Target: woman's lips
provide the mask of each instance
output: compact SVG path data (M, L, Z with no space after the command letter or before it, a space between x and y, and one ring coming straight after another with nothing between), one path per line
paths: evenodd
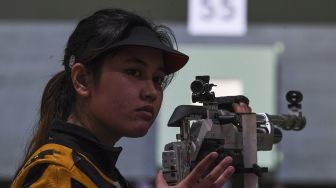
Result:
M136 110L139 116L145 120L148 121L152 121L152 120L154 116L154 108L152 106L148 105L141 107L137 109Z

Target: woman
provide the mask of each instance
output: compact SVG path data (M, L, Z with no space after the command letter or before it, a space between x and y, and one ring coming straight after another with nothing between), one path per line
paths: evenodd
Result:
M98 11L92 15L80 21L76 28L71 35L66 46L63 63L65 70L58 73L48 82L42 97L39 123L28 149L23 165L19 169L11 187L129 187L128 183L119 172L115 166L121 148L113 146L121 137L140 137L145 135L159 112L163 96L163 90L170 82L175 72L184 66L188 60L188 56L175 50L173 45L174 37L168 28L156 25L135 14L120 9L108 9ZM201 179L202 172L206 170L209 164L217 158L218 154L213 152L203 159L194 169L187 178L174 187L221 187L234 172L234 168L230 165L232 158L228 157L224 159L205 177ZM156 179L156 187L169 187L165 181L161 172L159 172ZM243 104L235 104L234 108L238 112L248 111L249 107Z

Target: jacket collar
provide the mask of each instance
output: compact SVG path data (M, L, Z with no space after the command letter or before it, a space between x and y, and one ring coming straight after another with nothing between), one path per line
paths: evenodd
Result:
M98 165L102 169L109 174L112 173L115 168L116 163L120 153L121 153L122 149L121 147L115 147L101 144L97 138L90 132L86 129L77 125L65 122L59 120L55 120L52 125L51 129L49 131L49 141L54 143L58 143L64 145L80 152L86 155Z

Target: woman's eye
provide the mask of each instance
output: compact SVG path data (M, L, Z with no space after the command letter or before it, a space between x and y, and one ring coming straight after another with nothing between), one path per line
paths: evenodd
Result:
M141 75L141 71L140 71L136 69L127 69L126 72L128 74L136 77L140 77Z
M153 81L158 85L162 86L162 85L164 81L165 77L155 77Z

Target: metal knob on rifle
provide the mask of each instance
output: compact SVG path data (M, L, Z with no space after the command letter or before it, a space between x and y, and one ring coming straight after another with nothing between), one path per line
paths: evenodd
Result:
M288 108L292 108L294 107L300 109L301 109L301 104L299 103L303 100L303 96L301 92L299 91L292 90L287 92L286 97L287 101L291 104L288 104Z

